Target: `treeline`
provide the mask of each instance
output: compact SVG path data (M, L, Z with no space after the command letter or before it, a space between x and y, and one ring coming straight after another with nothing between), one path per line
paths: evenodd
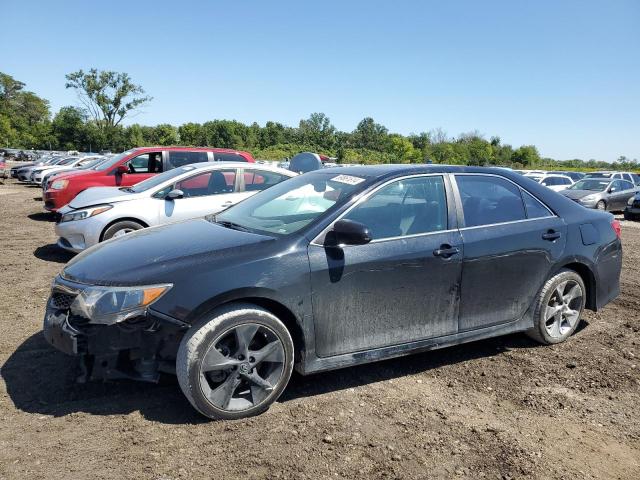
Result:
M51 119L49 102L24 89L25 85L8 75L0 73L0 141L2 146L39 149L96 151L106 149L116 152L138 146L163 145L213 146L250 151L257 159L276 160L288 158L301 151L315 151L335 158L342 163L422 163L426 162L468 165L498 165L516 168L552 168L573 169L610 168L633 170L640 168L638 161L621 156L613 165L603 161L574 159L562 161L541 157L535 145L526 145L515 148L502 142L497 135L488 139L478 132L465 133L454 138L439 129L406 136L389 132L387 128L370 118L363 118L352 132L338 131L324 113L314 113L294 127L271 121L262 126L256 123L248 125L234 120L214 120L203 123L188 123L178 126L167 124L148 126L136 124L127 126L117 125L108 127L91 118L86 109L73 106L62 107Z

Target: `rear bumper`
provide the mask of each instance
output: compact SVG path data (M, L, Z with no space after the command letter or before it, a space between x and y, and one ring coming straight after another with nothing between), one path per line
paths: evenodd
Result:
M615 299L620 294L620 277L622 266L622 247L620 239L616 239L609 244L603 247L598 256L596 263L597 278L596 293L596 309L600 309Z

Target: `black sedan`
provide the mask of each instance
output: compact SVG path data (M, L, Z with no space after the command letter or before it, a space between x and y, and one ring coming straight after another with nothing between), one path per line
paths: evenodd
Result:
M85 379L124 378L157 381L160 372L176 373L184 394L198 411L211 418L235 419L263 412L284 391L293 368L304 374L348 366L520 331L546 345L563 342L576 330L583 309L599 310L618 295L622 255L619 224L609 213L587 209L529 179L502 169L390 165L371 167L345 167L312 172L274 186L217 215L162 227L147 229L95 246L72 260L54 281L43 324L46 340L64 352L81 356Z

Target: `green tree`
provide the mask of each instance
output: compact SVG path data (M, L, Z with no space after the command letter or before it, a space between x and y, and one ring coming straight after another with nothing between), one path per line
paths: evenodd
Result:
M52 120L52 133L55 139L55 144L59 149L69 150L80 149L85 139L85 126L87 121L87 117L84 111L74 106L67 106L61 108Z
M382 151L384 149L388 132L387 128L377 123L371 117L367 117L360 121L356 128L352 133L353 146L358 148Z
M66 75L66 88L74 89L78 95L80 101L98 127L108 133L121 123L127 116L152 100L151 96L146 96L143 88L139 85L134 84L128 74L111 71L100 71L94 68L85 73L82 69Z
M522 146L515 150L512 155L511 160L514 163L518 163L526 168L530 167L535 166L540 162L540 156L538 152L536 147L532 145Z
M323 113L312 113L308 119L299 121L299 127L300 143L325 150L333 148L335 141L334 137L336 129L331 123L329 118Z
M190 122L180 126L178 130L180 141L183 145L196 146L203 146L204 144L202 126L198 123L194 123Z
M179 142L178 129L170 124L161 124L153 128L153 143L156 145L168 146L173 145L177 145Z

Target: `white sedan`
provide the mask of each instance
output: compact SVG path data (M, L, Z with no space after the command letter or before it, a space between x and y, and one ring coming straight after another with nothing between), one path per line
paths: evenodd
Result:
M557 192L564 190L569 187L574 183L572 179L569 176L557 174L544 174L528 173L523 176L530 178L539 183Z
M217 213L262 190L297 175L295 172L265 165L230 162L205 162L179 167L154 176L131 187L92 187L78 194L70 203L59 210L60 218L55 228L60 248L74 252L80 252L103 241L145 228Z

